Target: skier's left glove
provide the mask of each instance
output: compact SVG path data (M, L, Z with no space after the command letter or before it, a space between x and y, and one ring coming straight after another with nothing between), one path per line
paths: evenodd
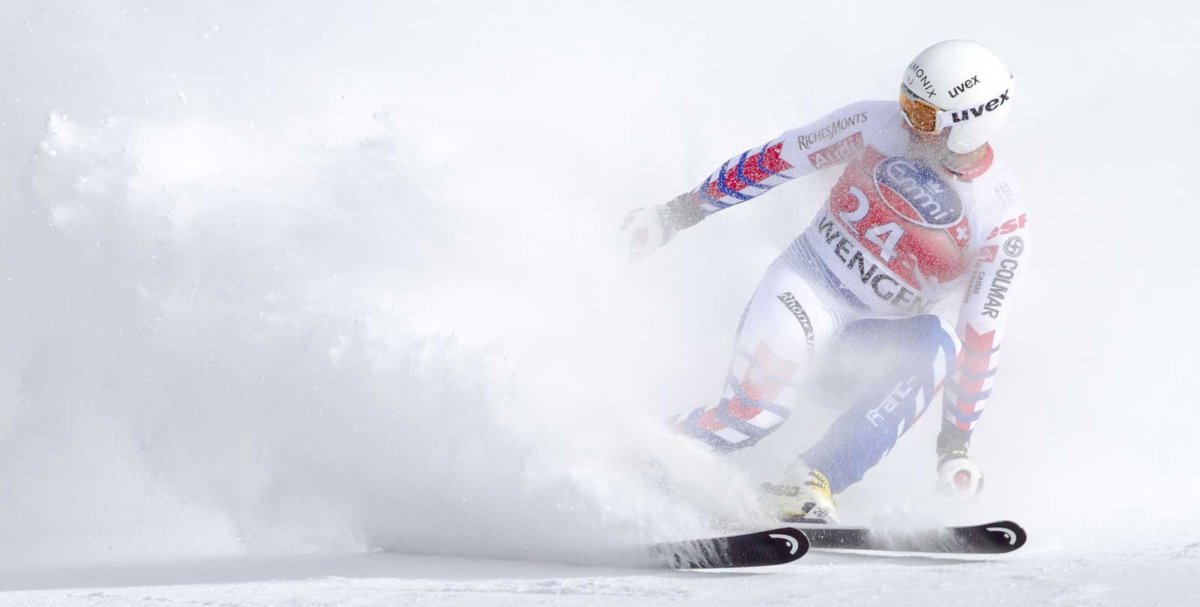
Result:
M624 219L619 230L620 242L619 247L633 262L644 259L671 240L679 231L696 224L704 218L704 212L689 193L680 196L664 204L636 209L630 212Z
M973 499L983 490L983 476L979 468L969 457L969 432L961 430L949 423L944 423L938 438L938 479L936 485L938 492L955 500L966 501Z
M661 211L661 207L638 208L628 213L620 225L618 248L633 261L639 261L646 258L672 238L675 232L669 228L665 221L665 215Z

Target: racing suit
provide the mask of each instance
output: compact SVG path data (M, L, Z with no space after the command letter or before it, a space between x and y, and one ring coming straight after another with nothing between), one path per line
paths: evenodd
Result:
M746 202L785 182L833 166L845 166L826 203L809 226L769 267L743 313L721 401L677 417L678 428L724 452L750 446L777 428L804 397L800 387L815 378L822 398L844 411L821 440L800 457L827 476L834 494L862 478L941 393L943 420L939 449L965 446L990 397L1011 300L1032 254L1026 215L1013 176L987 145L972 165L951 170L916 146L895 101L860 101L727 160L696 189L668 203L668 217L682 228L721 210ZM927 312L942 298L965 288L956 324Z

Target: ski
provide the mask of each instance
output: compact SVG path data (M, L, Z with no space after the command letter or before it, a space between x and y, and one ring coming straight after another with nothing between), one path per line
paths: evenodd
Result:
M744 534L653 544L649 550L655 559L677 569L698 569L752 567L786 564L801 558L809 549L809 542L804 532L793 528L784 528Z
M1027 536L1023 528L1011 521L1000 521L979 525L917 530L900 530L813 524L798 524L808 538L813 550L855 550L900 552L971 554L996 554L1012 552L1025 544Z

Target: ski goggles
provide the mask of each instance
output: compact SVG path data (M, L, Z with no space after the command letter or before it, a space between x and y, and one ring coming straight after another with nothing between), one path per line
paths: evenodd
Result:
M900 106L907 123L915 130L922 133L936 133L949 126L953 123L952 112L942 110L915 95L907 86L901 85Z

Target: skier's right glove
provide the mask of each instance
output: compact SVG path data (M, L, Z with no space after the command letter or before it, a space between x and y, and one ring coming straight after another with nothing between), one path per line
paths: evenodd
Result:
M939 493L958 501L968 501L975 498L983 489L983 477L979 467L969 458L969 432L959 429L951 423L944 423L937 442L938 462L938 479L935 487Z
M664 204L632 210L624 219L619 230L620 243L619 248L625 252L631 260L636 261L644 259L671 240L679 231L696 224L704 218L705 214L689 192Z

